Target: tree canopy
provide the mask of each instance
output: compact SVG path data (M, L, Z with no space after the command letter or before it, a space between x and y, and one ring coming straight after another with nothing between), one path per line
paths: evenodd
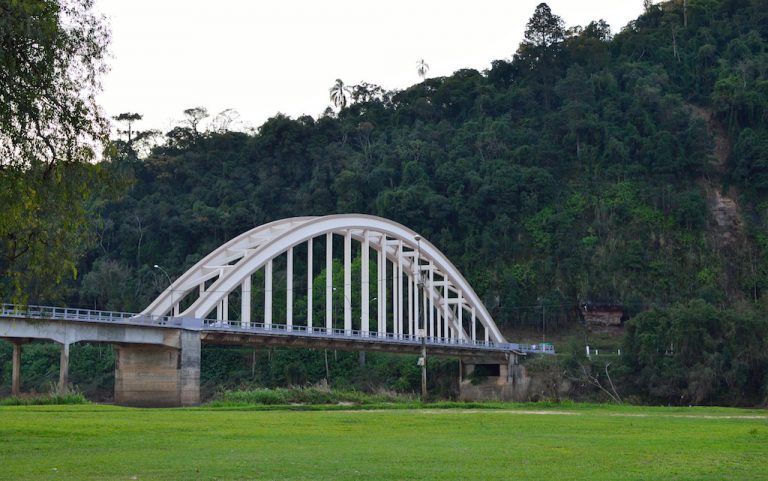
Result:
M86 224L85 201L95 169L90 163L107 138L106 123L94 99L99 89L99 77L105 70L104 61L109 35L104 22L91 11L92 0L36 0L14 1L3 0L0 4L0 205L4 206L0 226L0 292L4 296L51 295L53 286L68 272L75 273L77 258L84 245Z
M56 164L88 161L94 158L94 142L105 140L106 125L94 98L99 89L99 77L105 70L104 58L109 38L109 34L102 20L91 12L92 0L37 0L15 1L3 0L0 4L0 61L3 67L0 71L0 164L4 169L41 163L50 171Z

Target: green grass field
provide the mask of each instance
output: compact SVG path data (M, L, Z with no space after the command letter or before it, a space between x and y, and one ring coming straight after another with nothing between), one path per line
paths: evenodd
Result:
M163 410L83 405L75 406L25 406L0 408L0 480L80 480L91 479L138 480L249 479L356 480L402 479L419 480L510 480L747 480L768 479L768 411L713 408L654 408L577 405L563 406L511 405L504 409L416 409L303 411L207 408Z

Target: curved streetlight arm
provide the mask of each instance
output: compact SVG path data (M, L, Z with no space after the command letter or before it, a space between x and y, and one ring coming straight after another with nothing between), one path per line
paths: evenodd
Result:
M168 273L164 268L159 265L155 264L153 267L162 271L169 283L169 284L171 303L170 317L173 317L175 313L175 306L173 296L172 282L170 277Z

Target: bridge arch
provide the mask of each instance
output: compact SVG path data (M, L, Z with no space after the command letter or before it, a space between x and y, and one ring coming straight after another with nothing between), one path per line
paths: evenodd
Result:
M263 326L274 324L272 308L272 262L280 256L286 255L286 324L288 328L301 321L307 329L330 330L334 327L333 292L340 287L344 289L344 331L352 331L352 242L358 242L361 261L359 308L361 335L385 335L455 339L467 342L507 343L489 313L460 271L431 243L403 225L380 217L358 214L342 214L317 217L296 217L268 223L246 232L223 244L179 277L141 313L150 316L168 315L206 319L215 314L215 320L228 323L229 295L239 289L242 294L239 324L244 329L252 325L251 298L252 276L261 269L265 273ZM317 238L325 238L325 324L313 319L313 244ZM294 249L306 243L307 319L293 319L293 269ZM343 236L343 286L334 286L332 277L334 236ZM376 270L376 313L372 313L369 276L373 263ZM425 332L418 332L423 325Z

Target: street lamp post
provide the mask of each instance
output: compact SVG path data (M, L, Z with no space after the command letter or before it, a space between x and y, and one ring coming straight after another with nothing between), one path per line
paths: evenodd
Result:
M156 264L155 263L154 268L161 270L167 279L169 283L171 301L171 305L170 316L168 317L173 317L175 313L175 308L174 299L173 295L172 282L169 275L166 270L162 267Z
M538 297L538 301L539 301L542 313L541 317L542 325L542 345L544 344L545 340L546 325L545 324L546 307L545 302L546 298L542 297Z
M346 295L343 291L339 291L342 295L344 300L351 306L352 302ZM340 308L341 307L337 304L339 303L334 303L334 318L339 317L342 317L340 316L336 316L336 314ZM345 329L344 330L345 335L352 335L352 332ZM332 291L337 293L338 289L338 288L333 286ZM334 319L334 321L338 322L338 320ZM362 322L362 318L361 316L361 320Z
M426 402L427 398L427 365L426 342L427 328L426 321L427 315L422 316L420 303L417 303L416 310L416 326L423 324L423 328L421 331L421 366L422 370L421 389L421 393L422 402ZM425 296L423 279L420 266L420 244L421 236L417 235L413 237L417 243L417 255L415 260L417 272L417 286L421 288L422 292ZM421 317L423 317L423 323L419 322Z

